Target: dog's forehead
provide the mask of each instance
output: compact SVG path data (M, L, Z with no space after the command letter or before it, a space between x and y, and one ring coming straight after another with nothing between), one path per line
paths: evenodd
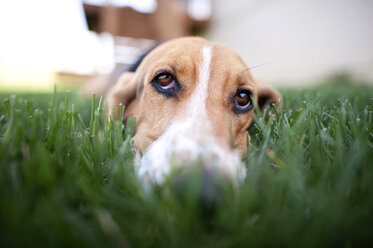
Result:
M176 63L199 62L201 59L201 50L204 45L208 44L208 41L204 40L200 38L181 38L179 39L175 39L164 43L158 47L153 50L147 57L145 63L148 64L154 65L162 63L168 63L172 64Z
M254 91L256 91L255 81L252 76L249 69L237 53L233 50L226 46L219 44L215 43L213 47L214 48L212 57L211 66L211 81L219 81L221 78L225 83L232 82L234 86L246 86Z
M155 49L147 56L143 63L141 72L143 76L154 77L157 72L164 69L170 70L178 76L184 77L185 81L195 84L198 80L198 75L200 67L204 59L203 52L203 47L211 47L211 52L209 73L210 75L211 85L225 87L229 84L233 88L239 86L244 85L256 92L255 82L252 78L250 73L246 65L236 52L228 47L217 43L210 42L202 38L194 37L176 39L166 42Z
M191 63L199 65L203 59L202 52L203 47L208 46L212 48L212 63L217 64L214 66L222 66L220 67L228 66L232 70L232 66L240 70L244 70L246 67L245 63L244 63L236 52L228 47L217 43L213 43L201 38L193 37L189 37L187 38L182 38L176 39L166 42L153 50L147 57L145 61L146 64L155 65L163 63L178 64L186 65L189 63Z

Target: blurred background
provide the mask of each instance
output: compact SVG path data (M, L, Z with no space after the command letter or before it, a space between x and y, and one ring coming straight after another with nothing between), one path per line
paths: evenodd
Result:
M197 35L229 46L238 52L256 76L273 85L295 86L311 84L337 74L345 74L363 81L373 82L373 0L237 0L233 1L223 0L32 0L0 0L0 90L49 90L56 83L69 86L80 86L99 76L107 75L119 66L130 66L145 51L158 41L189 35Z

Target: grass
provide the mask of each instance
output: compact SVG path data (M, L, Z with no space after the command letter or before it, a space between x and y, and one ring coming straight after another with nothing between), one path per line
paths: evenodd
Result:
M249 175L238 190L227 190L222 195L221 201L212 214L207 215L200 207L194 193L182 199L176 196L168 185L153 188L150 192L142 188L133 171L130 139L134 131L134 121L129 122L126 127L119 122L106 120L101 99L82 100L73 93L1 95L0 108L0 247L9 247L283 247L373 247L373 87L346 83L341 78L335 82L309 89L283 89L284 108L265 118L267 110L257 116L249 131L252 139L246 161Z

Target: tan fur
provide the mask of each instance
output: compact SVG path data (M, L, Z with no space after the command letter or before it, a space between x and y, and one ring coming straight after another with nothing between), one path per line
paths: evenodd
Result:
M212 45L213 53L210 68L210 78L206 106L208 116L212 123L214 134L217 140L232 150L239 150L243 153L247 153L247 143L246 132L252 121L253 110L246 114L236 115L233 111L233 103L232 99L238 87L245 87L252 90L256 99L262 96L269 97L271 101L277 103L281 96L276 90L253 78L242 60L234 51L227 47L219 44L209 42L201 38L186 37L169 41L156 48L145 58L135 73L124 73L118 82L108 94L106 98L108 108L114 107L117 111L119 102L127 106L125 116L131 115L136 118L136 133L134 137L134 146L142 152L161 135L172 118L185 115L186 104L197 84L201 59L201 49L203 45ZM174 98L167 98L155 91L150 83L161 69L166 69L172 72L177 77L182 89Z

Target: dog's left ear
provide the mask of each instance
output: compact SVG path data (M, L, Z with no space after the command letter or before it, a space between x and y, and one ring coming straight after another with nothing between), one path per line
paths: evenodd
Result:
M282 97L280 93L275 89L269 85L268 85L257 79L256 78L258 96L257 102L260 109L261 109L267 104L272 104L272 103L281 105L280 106L281 108L282 104Z
M105 97L107 106L108 116L109 120L111 118L118 119L118 114L119 104L123 104L124 111L121 113L124 114L124 118L125 122L127 118L132 112L133 113L136 107L137 103L136 95L137 93L137 88L138 84L135 75L135 73L131 72L124 72L116 84L108 92ZM112 114L112 107L114 108L114 112L115 116L111 116Z

